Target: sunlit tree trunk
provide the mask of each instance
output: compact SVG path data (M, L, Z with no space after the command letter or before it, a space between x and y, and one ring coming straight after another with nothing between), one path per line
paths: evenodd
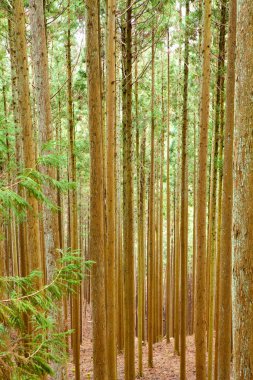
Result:
M218 170L219 137L219 133L221 122L221 101L222 81L224 69L225 49L226 14L226 6L224 1L221 2L221 10L219 34L219 50L217 72L215 110L215 118L213 140L213 148L211 164L211 175L210 198L210 214L209 218L210 222L210 235L209 237L210 241L209 245L210 249L209 256L209 315L208 322L209 320L208 329L208 378L211 380L213 376L213 339L214 323L215 285L216 287L215 278L215 271L217 256L216 241L217 243L217 192Z
M71 50L71 35L70 24L71 20L70 0L68 2L68 19L67 42L67 92L68 128L69 150L69 180L76 183L76 168L75 145L75 130L73 114L73 106L72 83L72 73ZM75 294L72 297L72 325L74 330L73 339L73 355L75 366L75 376L76 380L80 380L80 288L78 287ZM78 240L78 227L77 204L77 191L75 189L70 191L69 198L70 196L70 245L71 249L77 253L79 247Z
M159 255L160 257L159 248L159 164L158 159L155 163L155 203L154 207L155 213L155 227L154 260L154 292L153 296L154 304L153 313L154 311L153 332L153 343L156 343L158 340L158 318L159 296ZM159 145L159 140L157 139L154 150L157 153Z
M180 349L180 247L181 249L180 240L180 215L181 211L180 202L180 168L181 162L180 157L181 147L180 140L181 134L178 128L177 137L177 162L175 170L175 214L174 227L175 231L174 262L174 350L177 355L179 355Z
M237 13L237 52L235 110L234 167L234 201L233 216L234 220L233 269L233 318L234 356L234 378L237 380L249 380L253 378L253 368L252 364L253 356L253 339L252 330L253 312L252 303L253 281L253 260L252 256L253 238L253 226L252 222L253 218L252 196L253 180L253 161L252 146L253 142L252 125L253 115L252 96L253 67L252 63L253 41L252 37L253 31L253 4L250 0L237 1L238 6ZM229 340L225 337L227 346ZM231 304L227 304L228 311Z
M90 257L96 263L92 266L91 279L92 311L93 319L93 354L94 378L98 380L104 380L108 379L107 372L106 347L106 322L105 299L105 281L104 258L104 216L103 171L103 145L102 141L103 137L102 120L101 78L99 36L99 26L98 17L99 5L98 0L86 0L87 14L87 58L88 80L88 93L89 117L91 168L90 177Z
M155 201L154 196L155 191L154 176L154 139L155 141L154 132L155 128L154 109L154 60L155 56L154 47L154 31L152 28L152 82L151 105L151 160L150 173L149 196L149 235L148 258L148 322L148 363L149 367L153 367L153 338L154 320L153 316L154 308L154 301L153 297L154 291L154 284L153 280L154 276L154 264L155 266L154 256L155 248L154 250L155 238L155 220L154 205Z
M17 73L18 97L20 120L20 125L22 129L23 137L24 165L28 169L34 170L36 166L34 134L32 122L32 117L30 101L29 80L27 48L25 25L25 17L23 1L19 0L15 0L13 3L13 23L15 30ZM33 195L28 193L27 195L27 199L31 206L27 212L27 221L26 225L27 229L27 251L25 254L28 262L29 270L39 269L43 269L40 241L40 235L38 213L38 202ZM38 284L39 286L42 280L38 280Z
M174 318L174 352L179 356L180 350L180 282L180 273L181 239L180 233L181 197L181 179L180 181L181 173L181 138L182 128L178 127L177 130L177 153L176 151L177 162L175 166L175 205L174 203L175 209L174 232L175 236L174 249ZM179 110L181 102L181 91L182 69L181 65L182 61L182 48L180 43L179 47L178 58L178 79L176 91L176 109ZM182 8L180 4L179 13L179 27L181 33L182 27ZM180 125L180 112L177 110L176 115L178 125Z
M163 171L164 161L164 134L165 136L164 128L165 118L163 115L162 125L163 129L161 133L161 151L160 174L160 181L159 198L160 196L159 203L159 229L158 227L159 235L159 270L158 297L159 306L158 311L158 339L162 341L163 335L163 177L164 169Z
M196 207L197 203L196 198L196 160L196 129L196 125L195 114L194 117L194 142L193 173L193 224L192 228L193 234L193 256L192 261L193 259L192 270L192 331L190 332L194 333L195 329L195 306L196 278Z
M142 140L140 154L140 176L139 199L140 203L139 220L139 247L138 270L138 349L139 371L139 376L143 376L142 350L142 345L144 330L143 319L143 315L145 312L144 296L145 286L145 239L144 241L145 233L145 183L145 165L146 143L146 133L144 129Z
M138 239L138 290L137 294L138 304L137 322L138 340L138 374L141 378L143 375L143 357L142 346L144 334L145 301L145 297L144 293L145 289L145 240L144 238L145 226L145 167L146 134L144 129L140 146L139 105L139 94L138 71L138 60L137 56L138 52L138 47L137 30L136 28L135 41L135 52L136 56L135 69L135 113L136 135L136 165L137 187L137 205L138 219L137 223Z
M122 352L124 347L124 318L123 295L123 262L122 239L122 202L121 179L121 162L120 147L121 135L120 130L118 130L117 143L117 221L116 225L117 231L117 343L119 352Z
M170 322L171 316L170 318L171 306L171 250L170 246L171 240L171 234L170 230L171 226L170 219L171 221L170 210L170 46L169 29L168 31L167 42L168 46L167 61L168 68L167 69L167 77L168 85L167 92L167 164L166 162L167 167L166 174L167 174L166 185L166 212L167 220L166 235L167 239L166 244L167 255L166 260L166 340L168 344L170 341Z
M115 0L109 0L107 3L107 69L106 104L107 110L106 114L107 118L107 168L106 172L107 176L107 191L106 195L107 211L107 256L107 302L106 306L107 310L107 345L108 375L111 380L117 380L116 346L116 286L116 261L115 257L116 239L116 225L115 220L116 216L115 197L115 145L116 101L116 73L115 69L116 59L116 42L115 29L116 25L115 20L116 7Z
M181 226L180 224L181 232L180 236L181 238L181 316L180 345L180 379L183 380L186 378L186 322L187 288L187 261L188 239L188 176L187 157L188 155L187 150L188 128L188 78L189 72L188 68L189 62L189 37L188 33L189 21L188 22L189 14L189 0L186 0L186 6L185 39L184 66L184 78L183 101L183 121L182 130L181 173Z
M52 123L48 69L48 64L46 40L45 22L44 17L43 0L36 1L32 0L30 2L30 11L33 63L35 78L35 91L38 115L38 128L41 145L41 154L46 155L52 153L52 150L45 145L51 143L53 138ZM44 210L44 229L46 250L47 276L48 280L51 281L54 268L57 257L57 250L59 247L58 221L57 214L45 207ZM56 191L47 185L44 189L45 195L56 205ZM52 167L48 166L48 167L43 168L43 172L53 178L56 179L56 170Z
M40 154L45 155L52 153L52 147L50 150L49 146L53 138L49 83L47 50L46 41L46 35L43 4L42 0L37 1L31 0L30 5L31 34L32 42L32 54L34 73L35 92L38 118L38 133L40 141ZM58 217L57 213L45 206L43 212L44 215L43 224L45 247L45 253L47 276L47 281L52 281L57 259L59 258L59 253L58 249L60 248L59 234ZM57 204L57 195L56 190L49 186L45 186L43 190L48 199L55 204ZM42 166L41 170L46 175L56 180L56 170L51 166ZM61 378L61 369L57 366L55 369L57 374L57 378Z
M197 235L197 250L196 273L196 310L195 319L196 323L195 328L196 356L196 377L200 380L206 379L206 193L207 171L207 153L208 131L209 109L210 64L211 23L211 0L205 0L204 5L203 43L202 81L201 89L200 110L200 124L199 145L198 168L198 202L196 219Z
M132 380L135 376L135 364L134 360L135 350L134 344L135 332L135 318L134 281L135 277L134 272L134 237L133 192L133 139L132 116L132 4L131 0L126 0L126 6L127 10L125 23L126 23L125 35L126 39L125 54L126 101L126 110L125 123L123 126L123 238L124 260L124 342L125 364L125 380Z
M233 194L233 148L234 126L234 103L235 81L236 32L236 0L230 0L229 15L228 53L228 60L226 92L226 116L224 132L224 155L223 178L222 205L222 209L220 257L220 292L219 315L219 324L218 365L218 380L230 380L231 356L231 328L232 280L232 216ZM238 379L246 378L237 371ZM235 357L237 364L240 359ZM248 378L252 377L252 372L251 374Z

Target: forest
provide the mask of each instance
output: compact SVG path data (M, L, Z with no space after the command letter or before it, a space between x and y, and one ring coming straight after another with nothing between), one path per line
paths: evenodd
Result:
M253 380L253 62L253 0L0 0L0 380L86 380L132 380L136 378L158 380Z

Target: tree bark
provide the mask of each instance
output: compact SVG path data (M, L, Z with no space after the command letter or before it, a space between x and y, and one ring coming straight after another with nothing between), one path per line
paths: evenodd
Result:
M253 218L252 196L253 180L253 155L252 146L253 142L252 127L253 114L252 93L253 69L252 61L253 41L252 37L253 29L253 4L250 0L237 1L238 6L237 13L237 49L236 72L235 117L234 162L234 206L233 213L234 223L233 280L233 326L234 348L234 376L236 380L248 380L253 378L253 342L252 327L253 313L252 302L253 280L253 262L252 257L253 235L253 226L252 222Z
M168 85L167 92L168 90L167 97L167 157L167 168L166 172L167 176L166 183L166 212L167 220L166 235L167 239L166 246L167 253L166 266L166 340L168 344L170 341L170 318L171 306L170 308L171 302L171 258L170 239L171 235L170 230L171 226L170 219L171 221L170 212L170 46L169 29L168 31L167 42L168 46L167 63L168 66L167 71L167 77Z
M116 215L115 200L115 132L116 114L115 110L116 104L116 73L115 69L116 59L116 37L115 33L116 23L115 17L116 9L116 4L115 0L108 0L107 5L107 83L106 104L107 110L106 114L107 120L107 168L106 172L107 176L106 208L107 212L107 256L107 294L107 345L108 375L110 379L117 380L116 342L116 263L115 256L116 238L115 219Z
M15 33L17 72L18 98L20 118L20 123L23 136L23 141L24 163L26 168L33 170L36 168L35 148L34 135L32 120L32 116L30 100L29 79L27 48L25 25L25 14L23 1L19 0L14 0L13 5L13 13ZM39 209L37 200L33 195L28 193L26 198L31 206L27 212L27 221L26 225L27 235L27 249L26 253L29 271L36 269L43 270L40 240L40 235L38 213ZM42 281L38 279L38 286L41 286Z
M126 96L125 121L123 124L123 239L124 261L124 330L125 376L125 380L132 380L135 376L135 364L134 360L135 350L134 344L135 334L135 321L134 283L134 226L133 203L133 138L132 115L132 4L131 0L126 1L125 37L126 41L125 50L125 73Z
M208 342L208 378L211 380L213 376L213 341L214 321L215 280L218 276L215 272L215 264L217 259L217 249L216 245L217 237L217 191L218 169L219 139L219 133L221 126L221 107L223 75L224 71L225 51L226 14L226 7L225 0L222 0L220 7L220 17L219 40L219 50L217 71L216 92L215 117L213 141L213 147L211 167L210 205L210 213L209 218L210 222L209 247L209 295Z
M221 211L222 215L221 222L220 265L220 291L219 314L219 328L218 332L219 336L218 353L218 379L223 380L230 380L231 356L231 330L232 286L232 218L233 196L233 149L234 127L235 69L236 47L236 0L230 0L229 15L228 53L227 83L226 86L226 118L224 132L224 155L223 178L222 205ZM243 378L239 370L237 373L238 379ZM241 359L235 356L235 364ZM241 205L235 203L235 206L241 207ZM236 340L235 349L238 347ZM237 300L234 308L237 308Z
M44 17L43 0L36 1L32 0L30 2L30 11L33 63L35 78L35 91L38 115L38 124L39 136L41 144L41 152L45 155L49 154L53 151L47 147L45 150L45 145L51 142L53 138L52 123L48 69L48 64L46 40L45 22ZM51 281L57 257L58 257L57 250L59 247L59 239L57 214L45 207L44 208L44 230L46 250L47 274L48 281ZM56 195L56 191L48 186L44 186L44 194L55 204L57 203ZM55 179L56 177L56 170L52 167L44 167L42 169L45 174Z
M70 0L68 0L68 19L67 42L67 49L66 53L67 63L67 103L68 125L69 153L68 172L69 170L69 180L75 183L77 178L76 175L75 140L75 130L73 114L72 76L71 49L70 10ZM79 285L76 289L76 293L72 297L72 325L74 330L73 337L73 357L75 365L75 379L80 380L80 289ZM77 203L77 189L72 189L69 194L70 208L69 212L70 222L70 244L71 250L78 254L79 245L78 242L78 226Z
M183 101L183 116L182 135L181 168L181 235L181 307L181 320L180 343L180 380L186 380L186 327L187 283L187 261L188 239L188 176L187 157L188 121L188 84L189 68L188 70L189 62L189 20L188 22L189 14L189 0L186 0L185 42L184 63L184 78Z
M210 54L211 32L211 0L205 0L204 5L203 43L202 82L201 88L200 111L200 125L198 167L198 203L196 219L197 229L197 240L196 297L196 319L195 331L196 353L196 376L198 380L202 380L206 379L206 193L207 171L207 152L208 132L209 106L210 66Z
M99 38L99 27L98 16L99 4L98 0L86 0L87 14L87 53L88 87L89 120L90 142L90 154L91 158L90 175L90 251L91 259L96 263L92 266L91 277L92 311L93 319L93 354L94 378L98 380L105 380L108 378L107 371L106 348L106 322L105 299L104 237L104 216L103 171L103 145L102 141L103 137L102 120L101 78Z
M155 229L154 196L154 133L155 129L154 110L154 45L154 31L152 28L152 82L151 105L151 155L150 174L149 197L149 236L148 259L148 323L148 363L149 367L153 367L153 338L154 320L153 316L154 312L154 301L153 297L154 291L154 284L153 280L154 276L154 264L155 266L154 256L155 248L154 250L155 238Z

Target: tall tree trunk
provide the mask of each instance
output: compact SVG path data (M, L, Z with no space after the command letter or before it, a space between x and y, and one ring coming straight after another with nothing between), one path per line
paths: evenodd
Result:
M175 246L174 263L175 261L174 268L175 266L174 273L174 298L175 296L174 305L174 351L178 356L180 352L180 292L180 247L181 249L180 240L180 215L181 211L180 202L180 164L181 166L180 153L181 149L180 148L181 144L180 143L180 129L178 129L177 136L177 164L175 167L175 219L174 223L175 235Z
M107 110L106 114L107 118L107 168L106 172L107 176L107 218L108 222L107 227L107 264L107 306L107 347L108 375L110 379L117 380L116 346L116 285L116 263L115 256L116 238L115 219L116 215L115 200L115 141L116 103L116 73L115 69L116 59L116 37L115 32L116 22L115 18L116 8L115 0L108 0L107 5L107 85L106 104Z
M159 289L158 294L159 298L158 299L159 303L158 316L158 339L162 341L163 335L163 177L164 169L163 171L164 161L164 137L165 133L164 131L165 117L163 117L162 125L163 129L161 133L161 151L160 174L160 183L159 198L160 196L159 203L159 223L158 227L159 235L159 277L158 275L159 281L158 287Z
M117 132L117 220L116 224L117 232L117 343L119 352L123 352L124 344L124 322L123 287L123 263L122 240L122 201L121 172L121 156L120 152L121 132L120 127L118 127Z
M231 356L231 312L232 296L231 292L232 278L232 217L233 195L233 148L234 126L234 103L235 81L236 31L236 0L230 0L229 17L228 52L227 85L226 83L226 118L224 132L224 155L223 178L222 205L221 214L222 212L221 230L220 263L220 292L219 315L219 324L218 367L218 379L223 380L230 380ZM238 379L244 378L243 371L236 365L237 373ZM235 356L235 364L241 359ZM239 348L236 340L235 349ZM235 203L235 206L242 206ZM237 128L241 128L239 123ZM251 374L248 378L252 377L252 372ZM252 282L252 278L249 280Z
M181 137L182 129L178 127L177 132L177 162L175 168L175 222L174 226L175 232L175 243L174 266L174 351L178 356L180 352L180 286L180 254L181 250L180 237L180 214L181 216L180 198L181 180L180 182L181 170ZM181 102L181 90L182 70L181 66L182 58L182 48L180 43L179 47L178 60L178 75L179 79L177 84L176 93L176 108L179 109ZM179 15L179 28L181 34L182 26L182 8L180 4ZM176 114L178 125L180 125L180 121L179 110Z
M193 259L192 270L192 333L196 332L195 331L195 306L196 280L196 209L197 205L196 196L196 160L196 129L196 125L195 114L194 116L194 143L193 174L193 225L192 229L193 233L193 256L192 261Z
M20 119L20 123L23 135L23 140L24 162L26 168L34 170L36 166L35 153L34 131L33 130L32 117L30 101L29 80L27 48L25 25L25 15L23 1L19 0L14 0L13 5L13 12L15 33L16 51L18 96ZM43 269L40 241L40 235L38 213L38 202L33 195L28 193L26 198L31 206L27 212L27 248L30 250L25 253L28 259L29 270L39 269ZM38 286L40 286L42 281L38 279Z
M67 91L68 113L68 128L69 150L69 180L76 183L76 168L75 145L75 129L73 115L73 106L72 83L72 75L71 52L70 9L70 0L68 0L68 20L67 43ZM80 380L80 287L78 286L75 293L72 298L72 325L74 330L73 337L73 357L75 365L75 376L76 380ZM77 204L77 192L76 189L70 191L70 248L77 253L79 247L78 242L78 227Z
M217 190L218 168L219 139L219 135L221 115L221 103L222 81L224 69L225 51L226 14L226 7L225 0L222 0L220 7L220 17L219 40L219 50L217 71L216 92L215 117L213 143L213 147L211 167L211 177L212 179L210 189L210 214L209 218L210 222L210 233L209 240L210 238L209 266L210 264L209 273L209 316L208 320L209 322L208 329L208 378L211 380L213 376L213 341L214 321L215 277L215 263L217 259L216 251L217 223Z
M38 115L38 127L42 153L45 155L52 153L50 149L45 149L44 145L51 142L53 138L52 123L48 69L48 64L46 40L45 22L44 17L43 0L36 1L32 0L30 2L30 9L31 31L32 43L33 63L35 78L35 91ZM51 281L53 272L55 267L55 263L58 256L57 251L59 247L58 219L57 214L45 207L44 210L44 229L46 250L47 276L48 280ZM55 204L57 203L56 195L56 191L49 186L45 186L44 191L45 195ZM42 168L44 173L55 179L56 177L56 170L51 166Z
M150 174L149 197L149 229L148 266L148 277L149 275L148 284L148 363L149 367L153 367L153 338L154 320L153 316L154 306L154 296L153 298L154 290L154 267L155 263L154 256L155 248L154 250L155 238L155 230L154 195L154 142L155 119L154 118L154 69L155 71L154 62L154 29L152 29L152 82L151 105L151 161Z
M35 91L38 115L38 131L41 144L41 154L46 155L53 153L51 149L45 147L47 143L49 145L53 138L51 109L48 67L48 61L46 41L45 19L44 18L43 0L36 1L30 0L30 7L31 32L32 44L32 53L34 73ZM60 248L59 234L58 217L57 213L44 206L43 214L44 214L43 224L44 228L45 254L46 261L47 279L50 283L52 281L54 272L56 267L56 262L59 257L58 249ZM48 199L55 204L57 204L57 195L56 190L49 186L45 186L43 190ZM56 180L56 170L51 166L41 167L42 173ZM61 367L54 364L57 378L61 378L62 372Z
M100 66L99 29L98 14L99 8L99 4L98 0L86 0L87 14L87 58L88 80L89 127L90 133L90 149L91 161L90 184L90 253L91 259L96 263L92 266L91 279L92 305L93 325L93 354L94 378L98 380L104 380L108 379L107 372L106 347L106 326L105 293L104 246L104 216L103 171L103 145L102 141L103 137L102 123L101 74Z
M201 88L200 111L200 131L199 140L198 173L198 203L196 219L197 229L197 252L196 285L196 323L195 330L196 352L196 377L200 380L206 379L206 289L206 204L206 193L207 171L207 153L208 131L209 109L210 64L211 23L211 0L205 0L204 5L203 43L202 82Z
M142 351L142 344L144 331L143 318L143 314L145 311L144 299L145 269L145 259L144 255L145 249L144 233L145 227L145 172L145 165L146 133L144 129L142 139L140 157L140 179L139 198L140 204L139 227L139 246L138 269L138 350L139 372L139 376L143 376Z
M169 31L168 29L167 42L168 46L167 63L168 66L167 71L167 77L168 85L167 92L168 90L167 97L167 164L166 195L166 212L167 220L166 235L167 239L166 246L167 253L166 266L166 340L168 344L170 341L170 315L171 307L170 309L171 301L171 260L170 237L170 230L171 226L170 219L170 44Z
M134 345L135 333L135 315L134 310L135 306L134 297L134 237L133 192L133 139L132 116L132 4L131 0L127 0L126 4L125 35L126 42L125 49L125 72L126 98L125 121L123 124L123 238L124 260L124 336L125 370L125 380L132 380L135 376L135 366L134 357L135 349Z
M252 196L253 180L253 158L252 145L253 141L252 128L253 113L252 100L252 92L253 70L252 60L253 42L252 36L253 30L253 2L246 0L238 2L237 17L237 63L236 70L235 119L234 160L234 207L233 211L234 225L233 288L233 320L234 354L234 378L240 380L247 380L252 379L253 375L253 365L252 367L253 349L252 323L253 317L252 298L253 284L253 262L252 257L253 235L253 226L252 222L253 218ZM233 3L232 14L232 18L234 19L236 12ZM226 351L228 348L229 338L225 336L226 342ZM230 304L228 299L228 304L221 305L229 310ZM222 274L225 271L222 263ZM233 29L236 23L233 19Z
M187 261L188 239L188 195L187 150L188 128L188 76L189 72L188 68L189 62L189 20L188 22L189 14L189 0L186 0L185 42L184 63L184 79L183 102L183 121L182 130L181 173L181 239L181 320L180 343L180 379L183 380L186 378L186 322L187 288Z

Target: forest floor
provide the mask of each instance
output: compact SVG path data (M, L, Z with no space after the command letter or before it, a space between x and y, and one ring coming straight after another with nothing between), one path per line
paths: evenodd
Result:
M148 368L148 349L147 344L143 345L143 377L140 379L159 380L176 380L180 378L180 357L174 354L174 343L172 338L170 343L166 345L166 340L156 344L154 344L153 359L154 368ZM93 379L92 366L92 322L90 314L88 310L85 322L83 328L83 341L81 347L81 380ZM187 361L186 376L187 380L192 380L196 379L195 370L195 352L194 337L190 335L187 339L187 351L186 355ZM124 354L118 354L118 380L124 380ZM70 363L68 370L68 379L74 379L74 368L73 363ZM136 373L138 369L137 340L136 340Z

